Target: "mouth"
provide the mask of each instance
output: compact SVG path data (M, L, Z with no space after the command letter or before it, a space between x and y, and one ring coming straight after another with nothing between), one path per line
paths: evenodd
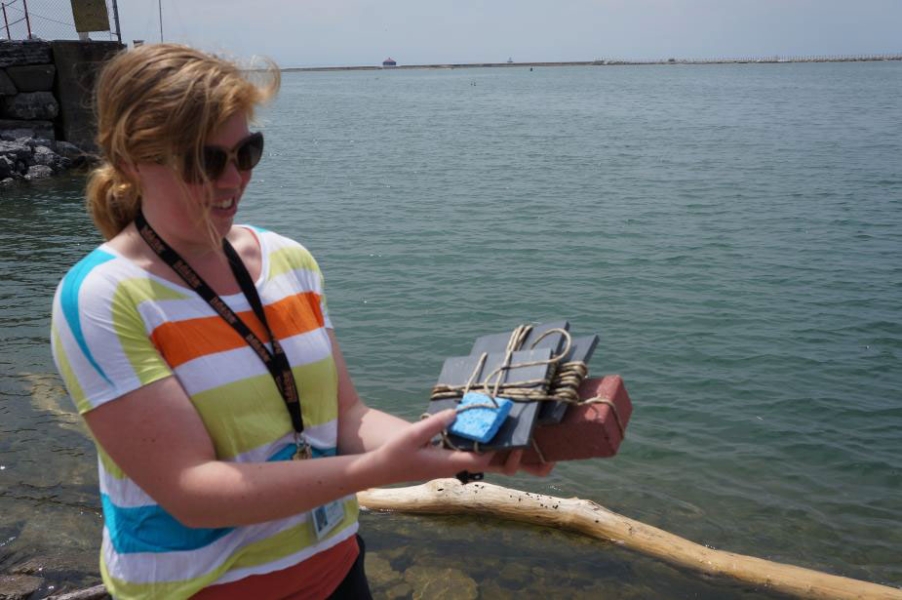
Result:
M229 210L235 207L236 203L236 199L234 196L227 198L216 201L211 204L211 208L218 210Z

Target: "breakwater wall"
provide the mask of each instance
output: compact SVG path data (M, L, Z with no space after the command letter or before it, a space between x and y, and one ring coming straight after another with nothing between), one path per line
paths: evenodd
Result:
M84 160L85 153L93 149L94 123L91 98L95 78L100 66L111 56L125 47L116 42L23 40L19 41L0 41L0 183L45 177L66 169Z
M619 59L598 59L590 61L476 63L449 63L402 65L388 67L368 65L354 66L299 67L282 68L283 72L347 71L358 70L449 69L477 68L556 67L589 66L633 66L656 65L704 65L727 64L754 64L858 62L902 61L902 54L887 54L882 55L818 56L792 57L777 56L756 58L668 59L641 60Z

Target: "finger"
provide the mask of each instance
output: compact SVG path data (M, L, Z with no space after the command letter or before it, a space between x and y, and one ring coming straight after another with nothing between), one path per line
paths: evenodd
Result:
M444 454L445 459L458 470L467 470L475 472L498 471L497 467L491 467L490 463L495 453L480 453L469 451L443 449L436 448L432 451Z
M554 468L557 463L543 463L539 465L531 465L527 467L523 467L532 475L534 475L537 477L544 477L548 475Z
M496 470L500 472L500 468L502 468L508 457L509 451L493 451L493 457L491 461L491 467L499 467Z
M413 441L415 446L425 445L434 437L453 423L456 418L456 411L453 409L447 409L413 424L407 430L406 435Z
M481 471L488 470L493 457L494 453L486 453L482 454L472 453L467 453L473 456L475 463L473 467Z
M503 471L504 475L515 475L518 469L519 469L523 454L523 449L517 449L510 452L504 464Z
M540 477L544 477L551 473L551 472L557 464L554 462L549 462L536 465L523 465L523 470L533 475Z

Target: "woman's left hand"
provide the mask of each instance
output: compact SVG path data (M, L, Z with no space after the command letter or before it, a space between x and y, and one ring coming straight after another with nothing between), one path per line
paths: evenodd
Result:
M523 464L522 459L524 452L523 448L510 451L507 455L499 453L492 461L492 465L501 465L500 471L506 475L513 475L520 471L536 476L543 477L551 473L556 465L555 461L538 464Z

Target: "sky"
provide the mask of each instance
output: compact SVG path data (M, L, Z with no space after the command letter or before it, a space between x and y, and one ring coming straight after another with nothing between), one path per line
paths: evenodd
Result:
M285 67L377 65L390 56L401 65L487 62L582 61L605 59L728 58L902 53L902 0L416 0L158 0L118 0L123 43L138 39L160 41L159 11L162 7L163 38L240 58L265 55Z

